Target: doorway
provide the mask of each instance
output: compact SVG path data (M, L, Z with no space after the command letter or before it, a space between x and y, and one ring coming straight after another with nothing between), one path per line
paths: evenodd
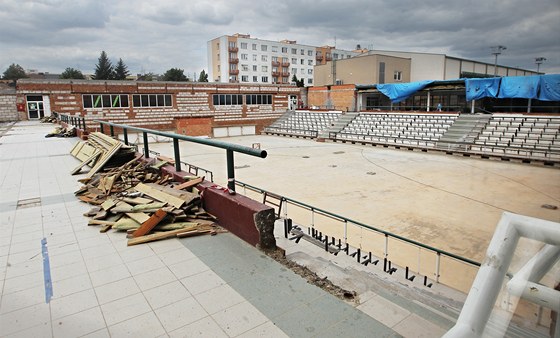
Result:
M293 110L292 111L298 108L297 103L297 96L295 95L290 95L289 98L289 110Z
M48 95L26 95L27 106L28 118L31 119L39 119L45 116L51 116L50 107L50 103Z

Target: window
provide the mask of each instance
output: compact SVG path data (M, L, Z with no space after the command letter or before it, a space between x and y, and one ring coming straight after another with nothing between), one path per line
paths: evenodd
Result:
M257 54L252 54L252 60L256 62L257 60Z
M257 44L253 43L252 46L252 50L257 50Z
M241 60L248 60L248 55L246 54L241 54Z
M261 45L261 51L267 51L267 45Z
M278 46L272 46L271 50L273 53L277 53L278 51Z
M313 69L308 69L308 74L313 74Z
M313 56L313 51L312 50L308 50L308 56Z
M305 73L305 69L303 68L301 68L300 71L301 71L300 74L304 74Z
M248 81L248 76L246 75L242 75L241 77L241 81L244 82L248 82L249 80Z
M214 106L225 105L242 105L243 103L243 95L237 94L214 94L213 97L213 104Z
M292 48L291 51L292 54L297 54L297 49L296 48Z
M120 108L129 106L128 95L111 94L97 95L92 95L88 94L82 96L84 108Z
M230 64L229 67L230 70L236 70L237 69L237 65L235 64Z
M278 62L278 57L274 56L272 58L272 62Z
M272 83L274 84L278 83L278 78L276 77L272 77Z
M270 94L249 94L245 95L245 103L248 105L264 104L268 104L268 105L272 104L272 95Z
M252 67L253 71L258 71L258 66L257 65L253 65Z
M308 65L312 66L313 64L313 60L308 60Z
M242 64L241 67L242 71L249 71L249 68L247 64Z
M402 72L400 71L395 71L394 74L394 80L397 81L402 81Z
M278 67L273 67L272 70L272 72L278 72Z
M301 49L300 52L301 55L305 55L305 50L303 49Z
M254 83L258 82L258 76L253 76L253 82L256 82Z
M229 41L229 47L231 48L235 48L236 46L236 42L232 41Z
M297 68L292 68L292 72L293 74L297 74Z
M292 58L291 61L292 64L297 64L297 58Z
M338 59L339 57L340 56L336 53L333 53L333 57L334 59Z
M134 94L133 97L133 107L172 107L172 101L171 94Z
M267 62L268 58L267 55L262 55L261 57L261 61L266 62Z
M282 49L282 53L287 53L288 52L288 48L286 47L282 47L281 51Z
M310 77L307 81L308 84L312 84L313 83L313 79L311 78Z
M300 64L303 65L304 65L304 61L306 61L304 59L300 59Z
M248 44L245 42L241 42L240 44L240 48L243 49L247 49L248 45L247 47Z
M262 72L268 72L268 66L262 66L261 69Z
M268 76L262 76L261 81L261 82L266 83L268 82Z

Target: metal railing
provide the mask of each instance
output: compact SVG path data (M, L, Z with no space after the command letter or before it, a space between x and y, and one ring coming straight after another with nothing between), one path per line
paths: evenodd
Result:
M317 130L300 129L285 127L272 127L270 126L265 128L266 133L267 132L281 134L292 135L296 135L314 138L317 138L318 134Z
M100 125L100 131L104 134L104 127L108 126L111 137L115 137L115 128L122 128L124 142L127 146L129 144L128 135L129 130L141 132L143 137L144 153L144 158L149 158L150 154L148 138L148 134L156 135L171 138L173 143L175 167L176 172L180 172L182 162L180 158L180 154L179 141L186 141L210 146L225 149L226 153L228 186L230 190L235 191L235 179L234 156L234 152L242 153L248 155L262 158L266 158L267 154L266 150L255 149L240 145L210 139L206 139L183 135L167 132L125 125L117 124L109 122L96 120Z
M265 194L274 195L281 201L282 218L291 220L299 226L306 227L309 234L323 243L326 251L332 251L333 245L351 256L356 258L358 262L365 265L369 263L377 264L371 253L378 256L383 263L384 272L392 273L398 269L391 267L391 262L394 257L394 262L405 268L405 276L410 282L414 279L412 270L424 276L424 285L426 285L427 276L431 275L436 283L442 283L462 291L467 291L470 287L470 283L474 278L481 263L372 226L284 196L276 194L240 181L235 181L235 184L243 188L243 193L249 197L251 192L264 199ZM350 255L349 249L356 248L354 253ZM417 269L409 268L417 263ZM368 235L364 236L363 231L369 231ZM327 235L329 231L336 236ZM332 221L337 225L333 229Z
M76 126L77 128L85 131L86 129L86 124L85 117L79 116L73 116L65 114L61 114L53 111L52 114L60 121L70 125Z

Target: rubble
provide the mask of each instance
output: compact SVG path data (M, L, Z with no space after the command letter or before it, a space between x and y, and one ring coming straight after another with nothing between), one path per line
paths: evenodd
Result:
M77 173L87 166L92 167L85 177L78 181L85 184L74 193L78 199L94 207L83 215L91 218L86 225L91 226L99 226L101 234L110 230L128 232L128 246L174 237L180 238L201 235L213 235L226 231L216 224L217 218L203 210L199 191L195 188L205 177L186 176L183 183L174 182L170 176L160 174L158 167L143 161L142 155L136 155L133 149L109 137L99 133L92 133L88 141L78 143L70 153L83 162L71 172ZM159 158L160 162L168 163L166 158Z
M45 138L54 137L74 137L77 135L76 128L72 126L67 128L62 128L64 127L57 126L55 129L46 135L45 134Z

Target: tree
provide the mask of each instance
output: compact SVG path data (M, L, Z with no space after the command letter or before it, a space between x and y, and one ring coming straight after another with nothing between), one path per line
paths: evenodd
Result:
M166 81L181 81L185 82L190 80L185 76L184 71L183 69L176 68L172 68L168 70L163 74L163 80Z
M122 59L120 58L114 70L114 73L113 78L116 80L125 80L130 74L127 67L124 63Z
M93 79L98 80L109 80L113 78L113 67L105 51L102 51L100 56L98 60L98 64L96 66L95 73L93 77Z
M140 75L137 77L137 81L152 81L157 80L157 79L156 75L151 72L147 73Z
M294 74L291 81L295 83L297 87L304 87L304 80L303 78L299 80L298 79L296 75Z
M12 64L4 71L3 75L3 79L6 80L13 80L14 82L21 78L25 78L29 77L26 74L24 69L18 64Z
M59 78L62 79L85 79L85 78L82 72L79 70L69 67L65 69L65 70L60 76Z
M205 71L204 69L203 69L200 74L198 80L198 82L208 82L208 75Z

